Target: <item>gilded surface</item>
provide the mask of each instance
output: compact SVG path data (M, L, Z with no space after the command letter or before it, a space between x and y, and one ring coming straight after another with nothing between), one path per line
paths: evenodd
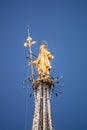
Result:
M32 64L35 64L38 72L40 76L41 75L50 75L50 70L52 67L51 62L50 64L50 60L54 58L54 57L50 52L49 50L48 52L48 49L46 45L41 45L40 50L39 56L38 56L37 60L33 61Z

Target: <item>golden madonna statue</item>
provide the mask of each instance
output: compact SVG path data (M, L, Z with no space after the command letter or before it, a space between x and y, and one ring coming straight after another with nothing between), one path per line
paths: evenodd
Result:
M47 46L44 44L40 46L40 52L38 57L37 60L34 61L30 64L35 64L38 72L40 76L45 75L50 75L50 70L52 67L50 61L50 60L54 58L54 57L48 50Z

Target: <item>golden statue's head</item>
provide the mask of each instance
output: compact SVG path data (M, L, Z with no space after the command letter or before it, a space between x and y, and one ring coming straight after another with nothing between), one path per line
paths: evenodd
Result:
M48 45L46 41L44 39L42 42L42 46L41 44L40 49L41 51L45 49L46 50L48 50Z
M44 44L40 46L40 50L45 49L47 49L47 46Z

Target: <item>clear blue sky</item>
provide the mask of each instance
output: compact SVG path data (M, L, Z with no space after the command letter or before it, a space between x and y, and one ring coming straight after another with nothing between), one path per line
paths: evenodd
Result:
M33 46L33 51L38 54L40 45L42 40L46 40L48 43L49 49L55 57L55 58L52 62L53 67L52 74L55 77L59 75L64 75L64 83L65 85L64 90L64 94L58 97L52 96L52 106L53 112L54 126L55 130L87 130L87 71L87 0L1 0L0 3L0 130L24 130L25 124L25 106L26 90L24 90L22 86L22 82L25 76L23 75L27 73L27 62L25 58L27 54L27 49L23 45L26 40L27 36L27 23L29 26L31 35L38 43ZM34 104L33 102L34 100L33 97L28 99L28 119L27 130L31 130L33 115ZM30 93L32 90L30 88Z

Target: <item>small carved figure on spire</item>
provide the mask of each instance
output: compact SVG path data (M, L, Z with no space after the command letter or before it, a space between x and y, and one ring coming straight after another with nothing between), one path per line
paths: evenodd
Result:
M30 64L35 64L38 72L40 76L48 75L49 76L50 75L50 71L52 67L50 61L50 60L54 58L54 57L50 52L45 44L42 44L40 47L40 52L38 57L37 60L34 61Z

